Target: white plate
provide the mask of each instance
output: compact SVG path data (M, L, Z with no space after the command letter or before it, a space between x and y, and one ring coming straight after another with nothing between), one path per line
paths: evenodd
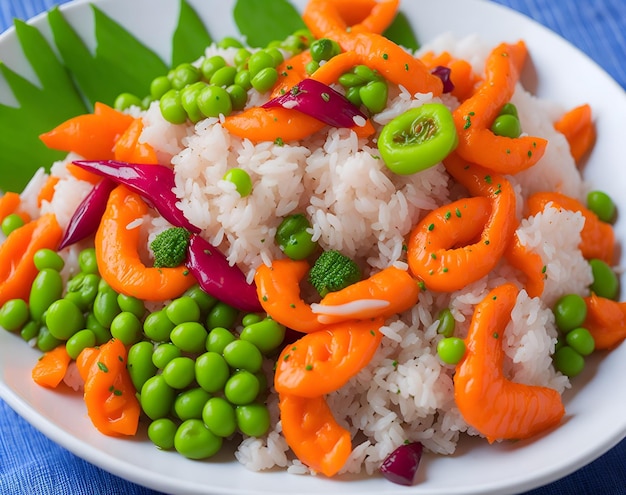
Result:
M590 360L584 374L575 379L575 389L565 393L567 415L559 429L531 441L493 445L475 439L462 443L455 455L448 457L426 456L420 468L420 483L410 488L394 485L381 478L335 478L288 475L283 472L255 473L246 470L228 455L209 462L189 461L176 454L158 451L145 437L133 440L112 439L98 433L90 423L80 397L74 394L54 392L39 387L30 380L30 371L39 354L10 333L0 331L0 395L22 416L49 437L81 457L121 477L158 490L180 494L347 494L351 493L422 494L504 494L528 490L565 476L600 456L626 436L626 397L621 379L626 373L626 345ZM460 36L477 32L491 44L525 39L533 61L526 70L524 80L538 96L554 99L569 108L589 101L597 119L598 141L584 173L596 187L612 195L621 211L626 211L625 176L623 170L623 117L626 113L626 97L624 91L592 61L559 37L536 23L512 11L482 0L411 0L402 5L422 43L448 30ZM170 36L177 16L178 0L100 0L95 3L168 60ZM191 4L204 18L214 39L234 33L231 14L232 2L191 0ZM92 14L87 2L80 1L61 7L69 20L85 38L91 38ZM0 52L8 65L28 75L12 32L0 37ZM625 221L616 224L617 238L626 239ZM33 22L45 31L45 20L40 17ZM6 88L0 87L0 100L6 99Z

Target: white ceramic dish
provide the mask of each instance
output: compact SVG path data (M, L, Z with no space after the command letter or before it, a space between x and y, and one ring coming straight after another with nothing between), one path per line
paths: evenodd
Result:
M463 442L455 455L448 457L425 456L422 464L419 484L409 488L392 484L381 478L335 478L289 475L283 472L255 473L247 471L226 453L216 460L201 462L187 460L176 454L158 451L144 436L131 440L112 439L99 434L91 425L80 397L69 392L61 393L40 388L30 380L30 371L39 354L18 338L6 332L0 332L0 395L22 416L49 437L81 457L115 474L148 487L177 494L368 494L496 494L518 493L550 482L568 474L597 458L626 436L626 401L620 377L626 375L626 345L590 360L584 373L574 380L575 389L565 393L567 414L560 428L531 441L493 445L476 439ZM554 99L569 108L589 101L597 119L598 140L584 174L594 185L612 195L621 211L626 211L626 196L622 193L626 180L623 170L623 117L626 113L626 96L623 90L591 60L559 37L536 23L514 12L483 0L411 0L402 5L422 43L448 30L460 36L478 32L489 43L525 39L530 51L531 61L524 74L524 83L539 96ZM178 0L95 0L98 6L168 60L170 36L177 14ZM234 32L230 2L191 0L191 4L205 20L215 40ZM61 7L67 18L87 40L92 39L92 14L87 1L80 0ZM0 52L5 63L29 77L13 32L0 36ZM617 238L626 241L626 223L622 219L616 224ZM46 33L45 20L40 17L32 21ZM0 86L0 101L7 101L6 87Z

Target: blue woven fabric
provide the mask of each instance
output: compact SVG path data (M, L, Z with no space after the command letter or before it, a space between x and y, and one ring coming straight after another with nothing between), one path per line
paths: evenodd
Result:
M159 495L154 491L125 481L77 457L48 439L28 424L0 400L0 495ZM622 86L626 87L626 2L622 0L493 0L520 11L555 31L590 56ZM597 495L626 495L626 439L594 462L561 480L532 491L526 495ZM27 19L63 1L45 0L0 0L0 31L6 30L14 18Z

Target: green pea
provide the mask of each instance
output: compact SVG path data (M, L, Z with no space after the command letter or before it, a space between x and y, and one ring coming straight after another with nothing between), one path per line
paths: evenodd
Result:
M439 313L437 318L439 322L437 329L437 332L445 337L452 337L454 333L456 323L452 313L449 308L443 308Z
M249 90L252 86L251 81L252 77L249 70L245 69L246 70L240 70L235 77L234 84L240 86L245 90Z
M207 117L218 117L221 115L228 116L232 111L232 103L229 95L224 88L212 85L209 85L199 92L197 98L197 104L200 111Z
M140 401L142 409L147 416L152 420L167 417L172 409L176 394L176 390L169 386L163 376L159 374L147 379L143 385L140 392Z
M31 318L38 321L42 319L44 314L48 309L52 303L58 300L62 297L63 289L63 281L59 272L51 268L46 268L38 272L31 286L28 303L30 311Z
M78 256L78 261L80 270L84 273L89 273L98 274L97 259L95 252L95 248L88 248L81 250Z
M196 387L197 388L192 388L179 393L174 402L174 412L179 419L183 421L189 419L202 419L202 413L205 405L212 396L202 388Z
M227 171L223 178L223 180L230 182L234 184L238 193L242 197L248 196L252 191L253 186L252 181L248 172L242 169L237 167L233 167Z
M140 390L148 379L156 375L157 369L152 360L154 351L153 343L146 341L141 341L134 344L129 348L127 360L127 367L132 382L136 390Z
M223 353L224 358L231 368L236 369L243 369L253 373L255 373L261 369L263 358L261 352L253 343L246 340L237 339L230 343L224 348Z
M604 192L600 191L592 191L587 194L587 207L598 216L600 220L611 224L615 218L616 212L616 208L615 204L610 196Z
M77 332L85 327L85 319L83 314L76 304L69 300L65 299L60 299L55 301L50 305L45 314L45 324L51 334L57 339L65 341Z
M8 214L2 221L0 227L4 235L8 237L11 233L24 225L24 221L20 215L16 214Z
M258 322L263 320L263 316L261 314L255 313L248 313L243 316L241 322L244 327Z
M157 368L162 370L171 360L181 356L182 354L181 350L172 343L162 343L157 346L154 350L152 356L152 362Z
M37 250L33 256L33 262L37 270L42 270L47 268L55 270L60 272L63 268L65 264L64 260L56 251L46 248Z
M553 362L556 370L571 378L576 376L581 373L584 368L584 357L577 352L572 347L565 345L558 349L553 356Z
M282 53L278 48L278 47L273 46L275 47L269 47L265 49L266 53L267 53L272 57L273 61L273 67L277 67L284 61L284 57Z
M111 339L111 334L109 329L100 324L100 323L93 313L94 312L88 312L86 318L86 328L92 330L96 337L96 345L101 345L105 343Z
M201 64L201 70L202 74L206 80L210 80L213 74L219 69L227 65L225 60L223 57L216 55L203 60Z
M327 38L322 38L312 42L310 48L310 53L313 60L317 62L326 61L330 60L334 56L336 55L335 45L334 45L333 41Z
M168 362L162 372L162 374L167 384L174 389L183 389L189 386L195 379L195 361L189 357L183 356L175 358Z
M250 403L252 404L240 405L235 408L236 419L239 430L245 435L253 437L260 437L264 435L269 431L271 424L270 414L268 409L264 404L256 403Z
M217 303L217 299L206 292L197 284L187 290L183 295L190 297L195 301L198 306L200 310L200 318L204 318L215 304Z
M207 86L206 82L200 81L188 86L181 90L181 103L190 120L195 123L203 119L203 113L198 109L197 99L199 92Z
M129 312L133 314L138 318L143 318L146 310L144 302L140 299L133 296L123 294L119 294L117 300L121 310L125 312Z
M226 382L224 386L224 394L227 400L236 405L241 405L248 404L254 401L260 392L260 383L257 377L252 373L245 370L241 370L232 375Z
M371 81L359 88L359 95L364 106L373 114L381 112L387 106L388 90L387 82L375 80L376 81Z
M233 58L233 62L236 67L241 67L247 64L249 58L251 54L251 53L248 49L244 48L240 48L235 54Z
M20 331L20 335L23 340L30 343L34 339L38 337L40 330L40 323L33 320L28 320L25 324Z
M208 458L216 454L221 449L222 443L222 438L212 433L200 419L190 419L185 421L178 427L174 441L174 445L177 452L186 457L192 459L203 459Z
M143 323L143 330L145 335L154 342L165 342L169 340L171 332L175 326L168 317L165 310L159 310L147 315Z
M189 63L182 63L172 70L170 80L173 89L181 90L181 89L200 80L201 74L200 70L191 64Z
M218 86L225 87L229 86L234 83L235 77L238 71L235 66L226 66L217 70L211 77L209 83Z
M361 86L355 86L347 89L345 96L351 103L357 107L360 107L363 103L360 94L360 90Z
M289 35L282 41L281 46L284 49L294 54L298 54L307 48L308 46L307 42L300 36L296 35Z
M223 389L230 375L230 370L228 365L224 358L219 353L208 351L201 355L196 359L195 368L196 381L201 388L210 393L214 393Z
M205 349L206 341L208 333L204 326L200 323L196 322L186 322L176 325L170 334L170 340L184 352L195 353L203 352Z
M6 330L12 332L20 330L30 319L30 314L28 304L23 299L10 299L4 303L0 309L0 326Z
M223 302L219 301L211 310L207 318L207 328L212 329L216 327L232 328L236 321L239 313L237 309Z
M294 260L301 260L310 256L317 249L317 242L313 241L311 232L312 228L311 224L305 215L297 213L284 218L279 225L276 231L275 240L285 255Z
M311 32L308 28L302 28L297 30L293 34L293 36L300 40L304 47L308 47L315 39Z
M174 440L177 428L178 428L177 424L170 418L159 418L159 419L152 421L148 427L147 434L148 432L148 437L152 442L155 445L159 448L165 450L170 450L174 448Z
M125 92L118 95L114 101L113 107L119 111L123 111L128 109L133 106L141 108L143 107L143 103L142 99L131 93Z
M567 294L558 299L553 308L553 312L555 316L555 321L558 328L565 333L575 328L582 326L587 314L587 307L584 299L580 295L574 294Z
M366 65L361 64L354 67L352 72L358 77L364 80L365 82L382 81L380 74L375 70Z
M100 281L100 276L92 273L83 273L81 272L71 279L68 283L65 298L71 299L82 311L88 311L94 303L98 293L98 289Z
M287 328L271 318L267 318L244 326L240 334L241 340L250 342L263 353L269 354L280 346L284 339Z
M229 95L231 99L232 106L234 110L242 110L244 109L248 99L248 95L246 90L241 86L237 84L232 84L225 89Z
M510 115L515 117L518 118L518 112L516 107L513 103L509 102L502 107L499 113L499 115Z
M222 437L228 437L236 432L237 426L234 407L226 400L220 397L211 397L206 403L202 412L202 419L205 425L216 435Z
M133 313L122 311L115 317L111 323L110 330L112 336L117 339L121 340L125 345L130 346L140 341L143 335L142 332L142 323Z
M579 327L568 332L565 337L565 340L568 345L582 356L589 356L595 349L595 341L591 333L585 327Z
M46 352L51 351L60 345L64 343L64 340L59 339L53 336L45 325L40 327L37 337L37 346L41 352Z
M605 262L599 259L590 259L589 263L592 269L593 281L589 289L598 296L615 300L619 294L619 278L613 269Z
M505 114L497 116L491 127L493 133L498 136L513 138L518 138L521 133L521 125L518 118L509 114Z
M243 44L237 39L233 37L227 36L223 38L217 43L218 47L226 49L227 48L242 48Z
M152 80L150 87L150 95L154 100L158 100L166 93L172 88L170 80L167 76L159 76Z
M96 335L92 330L84 329L77 332L68 339L66 343L66 350L68 354L73 360L77 359L83 349L93 347L96 345Z
M338 77L338 82L345 88L347 88L364 85L368 80L352 72L347 72Z
M162 96L159 102L161 113L164 119L169 122L176 125L183 124L187 121L187 113L182 105L180 91L175 89L171 89Z
M437 353L442 361L447 364L457 364L464 356L466 349L464 340L456 337L445 337L438 342L437 347Z
M229 330L225 328L221 327L214 327L208 334L206 345L206 350L208 351L215 352L219 354L223 353L225 347L232 342L236 340L235 335Z
M200 309L196 301L191 296L182 296L173 300L165 308L165 312L170 321L176 325L181 323L197 321L200 319Z
M312 60L305 65L305 70L306 74L311 75L315 73L319 68L320 66L319 62Z
M277 70L273 67L267 67L260 70L257 74L252 77L251 82L252 87L260 93L264 93L272 89L276 83L278 79L278 74Z
M256 75L262 70L268 68L274 68L274 58L268 52L264 50L260 50L256 52L251 54L248 60L248 69L253 79L255 75Z

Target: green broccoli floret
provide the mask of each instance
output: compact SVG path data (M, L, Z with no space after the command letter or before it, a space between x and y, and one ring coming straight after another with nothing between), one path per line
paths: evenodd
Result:
M323 297L330 292L338 291L361 280L361 272L360 268L353 260L336 250L330 250L322 253L312 267L309 273L309 280L321 296Z
M158 234L150 244L150 247L154 255L154 266L158 268L167 267L171 268L181 265L185 260L187 256L187 250L191 234L189 231L181 227L172 227Z

